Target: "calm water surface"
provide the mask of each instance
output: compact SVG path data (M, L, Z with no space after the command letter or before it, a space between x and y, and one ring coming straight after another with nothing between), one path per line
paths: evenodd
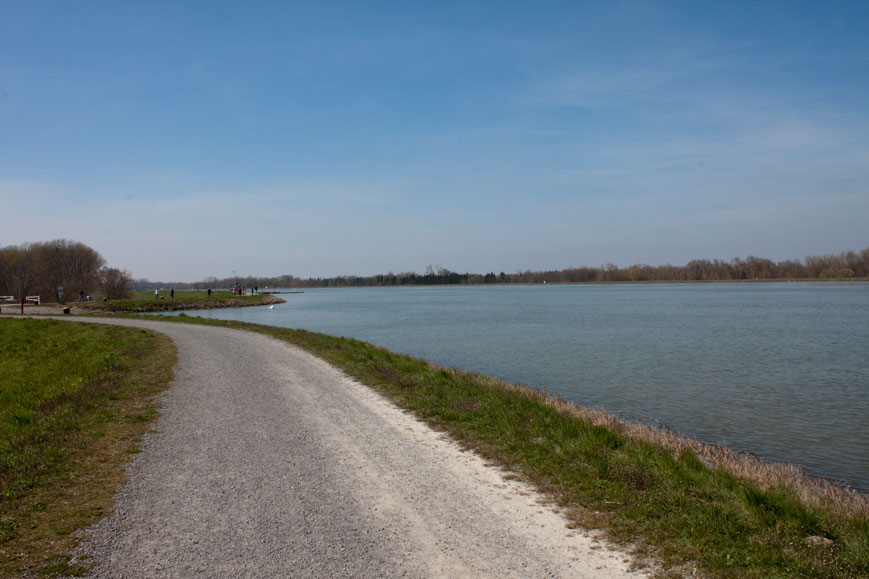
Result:
M581 404L655 417L683 434L755 453L768 459L802 464L816 474L843 480L864 491L869 491L869 284L764 283L760 284L699 284L311 289L302 294L283 295L287 303L268 308L248 308L191 312L196 315L306 329L365 340L402 353L544 389Z

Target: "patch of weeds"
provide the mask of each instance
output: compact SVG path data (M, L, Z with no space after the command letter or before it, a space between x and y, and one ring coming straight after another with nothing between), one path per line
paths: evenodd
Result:
M78 577L86 575L90 569L83 565L70 563L67 558L58 556L51 559L39 567L39 575L47 577Z
M3 516L0 520L0 544L18 536L18 530L19 524L17 520L8 516Z
M177 355L169 338L137 329L91 324L76 324L50 320L0 319L0 375L4 376L0 398L0 573L36 569L42 574L76 575L79 567L66 565L66 555L79 541L76 531L111 509L112 498L124 475L123 464L130 458L123 448L135 445L154 413L147 401L168 385Z
M854 523L852 530L843 540L844 550L844 557L850 565L859 571L869 576L869 520L865 520Z
M156 418L159 414L156 408L150 407L135 415L135 420L142 422L150 422Z

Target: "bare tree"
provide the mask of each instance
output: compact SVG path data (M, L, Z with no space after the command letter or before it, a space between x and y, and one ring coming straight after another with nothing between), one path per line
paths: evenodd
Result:
M52 241L39 244L37 251L37 258L42 291L45 295L53 295L58 301L62 301L59 289L60 285L64 287L64 296L74 296L82 292L87 295L100 284L98 272L105 262L101 255L95 250L83 243L69 240L56 239Z
M100 286L106 298L111 300L128 298L131 294L132 276L129 271L123 271L115 268L103 267L99 271Z
M23 244L17 247L12 246L4 249L6 269L7 286L18 299L24 299L37 285L38 277L35 265L35 253L33 244Z
M54 240L50 242L33 243L7 247L0 250L0 287L5 295L11 293L24 298L28 294L37 293L47 300L62 301L64 295L75 295L81 292L87 293L98 286L99 280L97 274L104 261L100 254L83 243L66 240Z
M66 241L56 240L40 244L36 247L36 258L43 294L54 296L55 301L63 303L65 295L70 295L73 290L70 286L65 288L66 294L61 288L68 284L64 264L66 260Z
M7 295L13 292L10 281L10 276L9 272L11 265L8 255L10 253L9 248L0 248L0 295Z

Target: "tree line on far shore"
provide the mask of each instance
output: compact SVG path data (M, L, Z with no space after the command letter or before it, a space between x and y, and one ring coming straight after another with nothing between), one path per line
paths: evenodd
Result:
M807 256L804 261L790 260L775 262L768 259L751 256L744 259L734 258L728 261L718 260L694 260L682 266L666 265L652 266L640 264L624 267L608 264L598 267L574 267L561 270L543 271L522 271L515 273L458 273L441 266L427 266L424 273L409 272L380 274L369 276L342 276L304 279L289 275L270 277L207 278L194 283L136 281L137 287L150 289L171 285L179 289L211 287L233 287L237 284L245 287L274 288L351 287L429 285L574 283L719 281L752 280L856 279L869 277L869 247L858 252L849 251L838 254Z
M68 240L55 240L0 248L0 296L13 296L16 300L38 294L43 301L62 303L79 299L80 294L89 295L98 289L108 299L128 298L134 287L141 289L170 286L178 289L201 288L231 288L239 285L249 288L286 288L498 284L579 283L693 281L841 279L869 279L869 247L860 251L806 257L804 261L792 260L777 262L752 256L728 260L694 260L682 266L665 265L653 266L639 264L621 268L611 263L598 267L574 267L561 270L488 273L458 273L441 266L428 265L423 273L410 272L381 274L369 276L343 276L301 279L291 275L271 277L208 278L195 282L154 282L142 279L134 280L129 272L105 266L105 261L97 251L82 243Z
M87 296L99 289L104 297L111 299L120 299L130 295L132 287L132 278L129 272L106 266L103 257L94 249L80 242L60 239L47 242L30 243L0 248L0 296L11 296L17 300L37 295L44 301L61 303L78 300L82 295Z

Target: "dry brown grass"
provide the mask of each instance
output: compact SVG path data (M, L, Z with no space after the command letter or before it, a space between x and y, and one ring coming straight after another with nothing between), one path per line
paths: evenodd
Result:
M528 387L514 384L494 378L486 377L492 386L505 389L554 408L567 415L582 419L597 426L604 427L632 441L650 443L663 448L675 456L686 450L690 450L709 468L722 470L744 480L754 483L765 491L781 485L790 486L805 505L816 507L823 507L845 517L864 518L869 517L869 496L830 480L812 476L799 466L766 461L750 453L734 451L726 447L705 443L668 430L624 419L616 414L604 410L585 407ZM454 373L463 373L458 369L437 368Z

